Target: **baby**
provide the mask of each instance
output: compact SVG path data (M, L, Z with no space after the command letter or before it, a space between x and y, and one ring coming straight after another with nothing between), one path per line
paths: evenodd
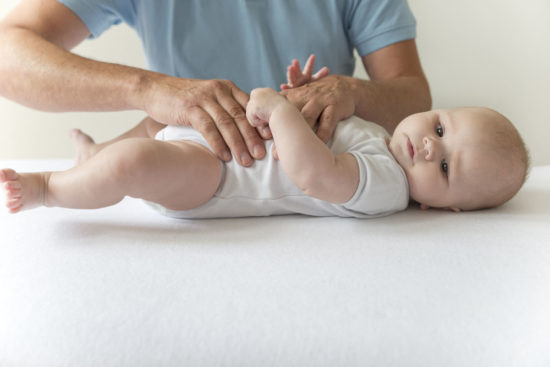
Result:
M6 195L6 206L11 213L40 206L91 209L114 205L127 196L143 199L165 215L178 218L261 216L297 213L318 216L336 216L366 218L387 215L406 208L411 200L419 203L422 209L438 208L456 211L481 209L500 205L514 196L525 181L528 169L528 154L519 133L504 116L487 108L462 108L430 111L411 115L400 122L391 138L381 126L353 117L340 122L328 144L324 144L315 134L297 109L275 90L265 88L252 91L246 112L249 122L256 127L269 126L274 140L266 142L268 155L246 169L233 161L226 163L219 160L199 133L188 127L166 127L156 135L156 139L132 138L120 140L108 145L81 164L61 172L18 173L10 169L0 169L0 179ZM279 160L274 159L271 147L276 145Z

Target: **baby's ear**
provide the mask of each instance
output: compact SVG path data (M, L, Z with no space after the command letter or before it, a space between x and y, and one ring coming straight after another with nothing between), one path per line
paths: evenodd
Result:
M444 207L439 209L446 210L447 210L455 212L460 212L461 210L461 209L454 207ZM429 208L431 207L425 204L420 204L420 208L423 210L431 209Z
M448 208L444 208L444 209L452 211L457 213L462 211L461 210L460 208L452 207L446 207Z

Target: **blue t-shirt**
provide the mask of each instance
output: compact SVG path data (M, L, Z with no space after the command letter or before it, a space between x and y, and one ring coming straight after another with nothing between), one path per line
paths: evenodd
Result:
M59 0L78 15L87 26L93 37L97 37L113 25L124 22L135 29L142 42L148 65L151 70L178 77L205 79L229 79L244 91L249 92L254 88L266 86L277 89L281 83L286 82L286 68L294 57L303 64L311 53L316 54L316 69L328 65L332 74L352 75L354 68L353 49L363 56L394 43L415 37L416 23L406 0Z

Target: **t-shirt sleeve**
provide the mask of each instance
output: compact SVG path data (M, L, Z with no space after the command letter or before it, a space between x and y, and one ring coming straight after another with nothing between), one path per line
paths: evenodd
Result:
M366 1L356 0L350 2L350 6L347 10L346 15L346 23L350 40L353 45L357 50L360 56L364 56L377 50L397 42L416 38L416 21L406 0L372 0Z
M360 181L357 189L354 195L348 202L344 204L345 208L364 215L384 215L403 210L408 206L409 200L409 195L408 186L405 174L402 169L391 156L384 154L366 154L361 152L353 151L349 152L356 158L359 167L360 177Z
M133 1L127 0L57 0L74 12L85 24L91 33L90 38L96 38L112 26L120 23L125 22L131 26L135 25L135 5Z

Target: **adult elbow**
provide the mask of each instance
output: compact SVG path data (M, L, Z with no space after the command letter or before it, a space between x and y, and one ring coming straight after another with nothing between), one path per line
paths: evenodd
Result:
M417 77L417 80L414 94L416 98L415 99L416 104L415 108L416 112L422 112L426 111L431 110L432 106L432 98L429 83L425 76Z

